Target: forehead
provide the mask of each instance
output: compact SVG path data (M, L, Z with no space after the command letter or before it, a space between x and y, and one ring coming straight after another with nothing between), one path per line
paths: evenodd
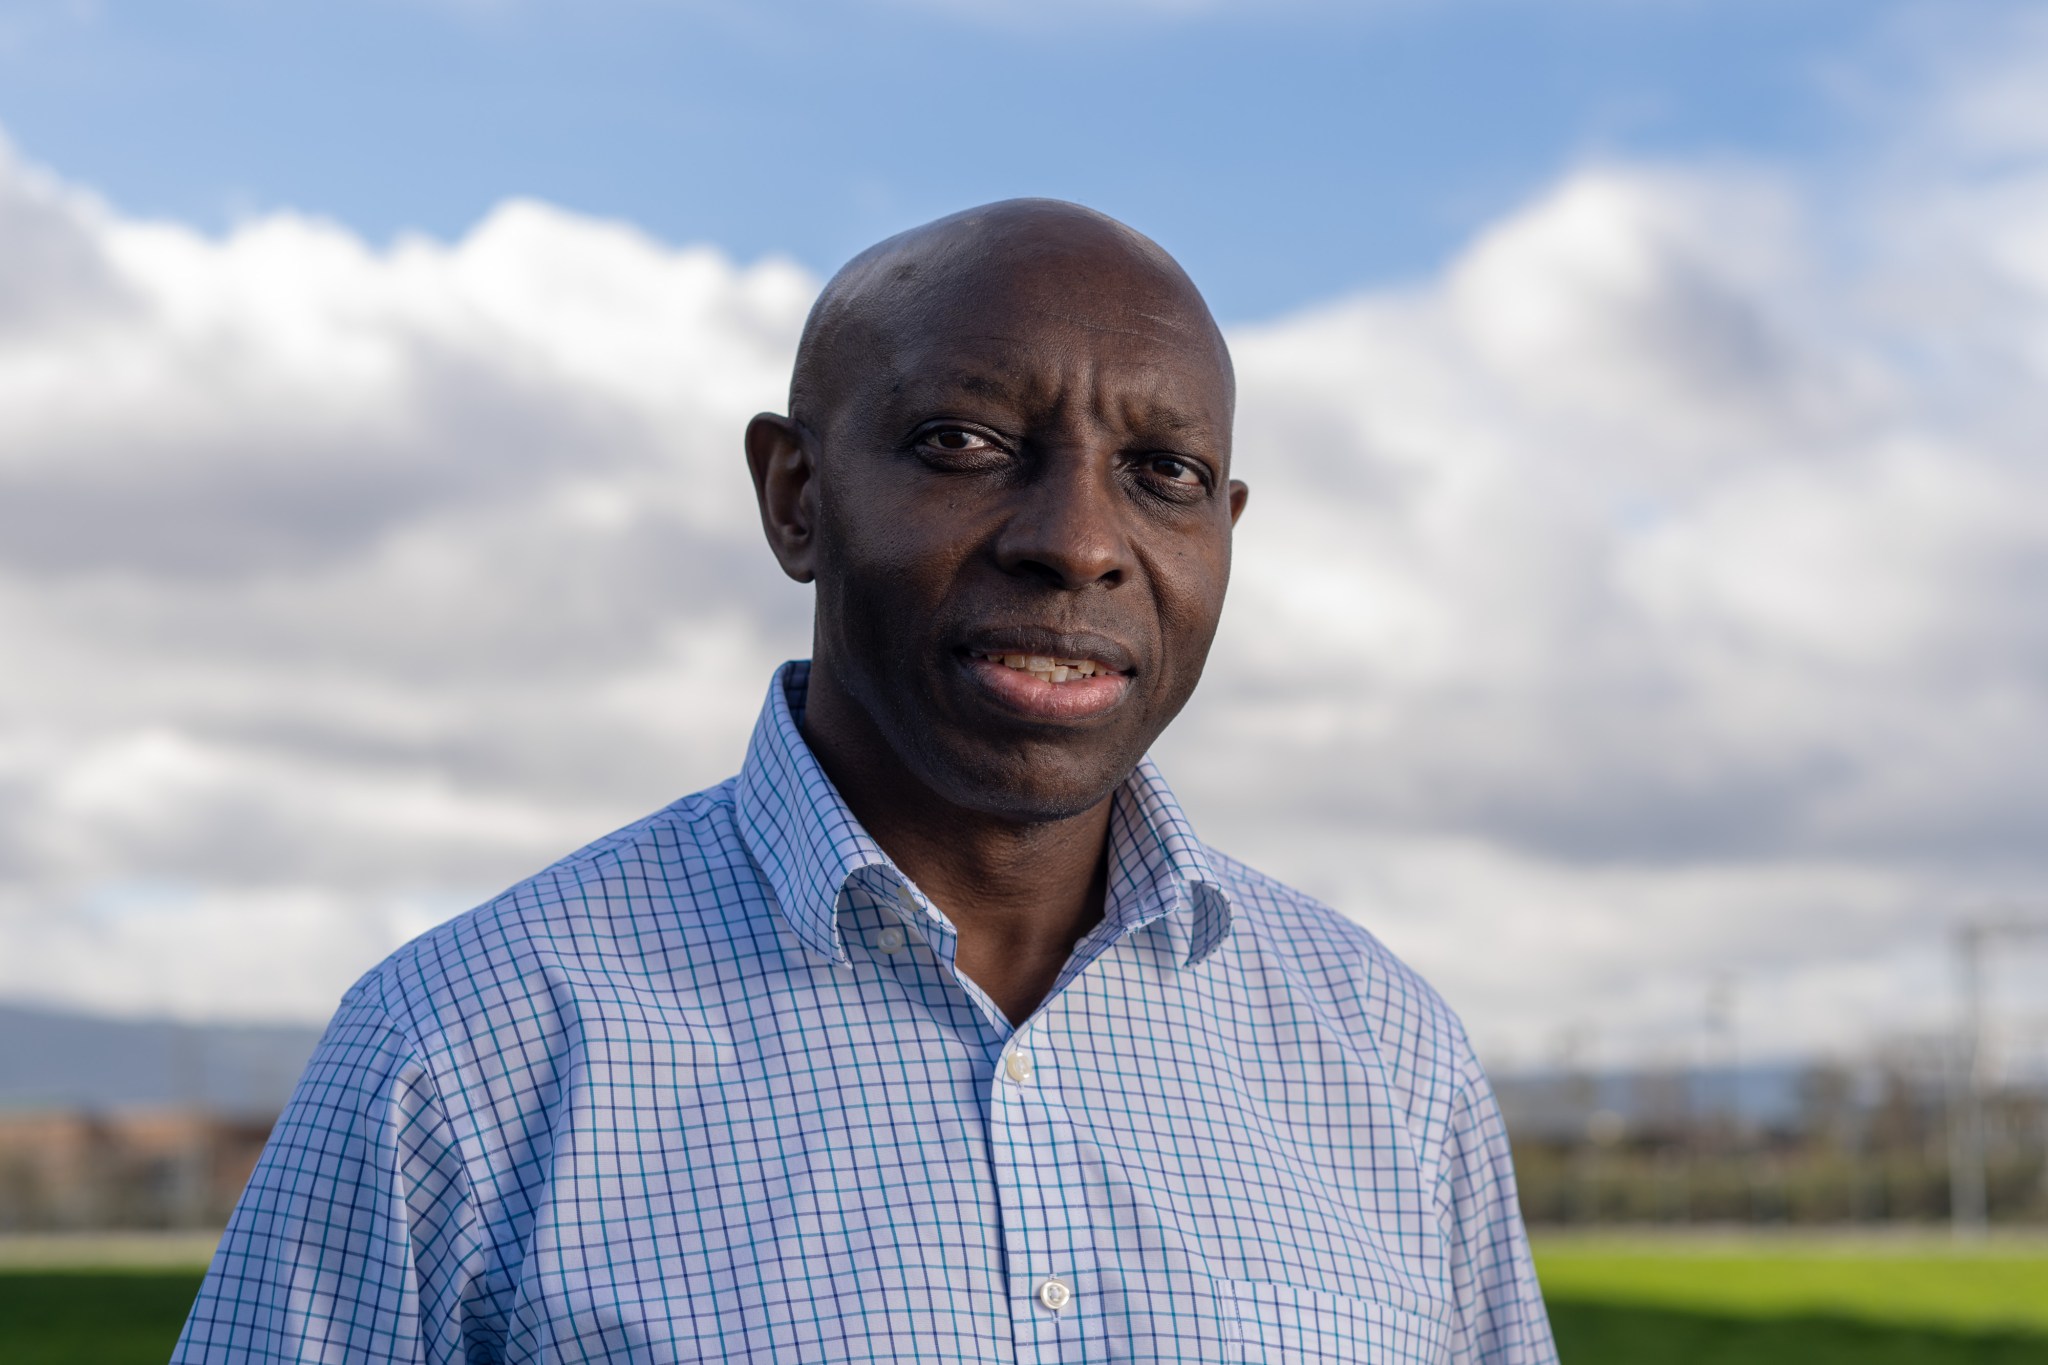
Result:
M886 378L887 396L906 406L966 397L1023 409L1082 404L1167 426L1227 428L1233 400L1228 355L1200 299L1185 283L1140 273L1104 276L1102 272L1079 269L991 272L930 295L887 328L868 358L874 378Z

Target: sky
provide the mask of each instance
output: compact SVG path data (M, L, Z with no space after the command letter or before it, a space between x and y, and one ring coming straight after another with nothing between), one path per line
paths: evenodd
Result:
M508 195L631 221L666 241L715 243L741 261L782 254L821 274L880 236L973 202L1028 193L1079 199L1134 222L1183 258L1227 321L1251 321L1443 264L1462 240L1578 160L1611 152L1820 154L1860 135L1861 121L1831 84L1856 57L1900 40L1869 0L1455 0L1451 3L1198 0L585 0L357 0L308 6L242 0L0 4L0 113L20 146L133 211L214 229L277 207L334 218L378 243L408 229L455 237Z
M1369 926L1442 988L1494 1065L1696 1058L1707 999L1731 986L1745 1055L1839 1054L1944 1027L1954 1011L1947 936L1969 916L2048 913L2048 384L2048 18L2024 5L1472 0L1442 4L868 0L770 6L652 0L399 0L307 6L214 2L0 5L0 997L120 1012L317 1020L383 952L597 835L734 770L773 663L805 652L809 605L761 545L737 442L748 414L780 405L798 326L825 272L867 241L941 212L1015 192L1072 196L1126 218L1180 255L1224 319L1241 376L1237 469L1252 485L1225 622L1201 693L1158 751L1204 836ZM1991 976L2014 1048L2048 1019L2048 943L2003 949Z

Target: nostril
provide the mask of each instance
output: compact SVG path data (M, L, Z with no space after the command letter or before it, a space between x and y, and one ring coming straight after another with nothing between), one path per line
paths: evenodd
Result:
M1075 589L1092 586L1114 586L1125 578L1123 568L1113 565L1099 566L1077 557L1056 560L1036 558L1017 561L1011 567L1013 571L1035 577L1049 586L1065 589Z

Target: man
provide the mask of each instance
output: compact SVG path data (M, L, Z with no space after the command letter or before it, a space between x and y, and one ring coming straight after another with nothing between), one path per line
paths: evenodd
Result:
M788 416L757 416L745 442L770 545L787 574L817 584L813 658L775 675L740 776L612 835L396 953L349 992L289 1106L219 1250L179 1347L179 1361L1551 1361L1497 1111L1459 1024L1440 999L1361 928L1200 844L1145 752L1195 688L1217 623L1246 486L1229 478L1234 385L1225 343L1192 283L1156 244L1074 205L1024 200L973 210L881 243L845 267L816 304L800 344Z

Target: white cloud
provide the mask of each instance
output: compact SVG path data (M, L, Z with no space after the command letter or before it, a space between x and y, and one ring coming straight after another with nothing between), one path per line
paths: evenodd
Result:
M1645 1052L1687 1047L1709 982L1739 972L1752 1047L1824 1045L1940 1019L1939 954L1949 918L1993 895L2048 893L2038 755L2048 751L2048 402L2048 166L1959 154L1954 173L1874 174L1847 199L1762 167L1605 165L1582 169L1477 238L1442 276L1240 332L1240 469L1254 485L1226 629L1203 692L1163 748L1210 837L1344 905L1437 978L1499 1056L1532 1060L1568 1025ZM736 764L769 666L805 648L807 606L760 546L737 438L750 412L778 405L812 279L776 261L748 266L533 203L508 203L456 244L414 239L375 251L342 227L276 213L219 238L128 218L8 156L0 168L0 626L0 990L122 1008L322 1016L349 979L407 933Z
M743 270L710 249L670 250L626 228L512 202L455 245L413 239L378 253L338 226L274 214L217 241L169 224L133 222L8 156L0 160L0 230L29 247L0 259L0 705L0 991L126 1004L323 1015L342 986L419 920L379 906L459 907L640 811L721 776L737 761L765 669L805 644L805 599L763 564L737 433L753 410L781 403L792 342L816 282L773 260ZM199 947L225 936L278 949L270 971Z
M1236 337L1243 399L1239 463L1254 485L1227 634L1191 726L1168 745L1203 816L1227 818L1256 857L1346 904L1442 981L1496 1050L1525 1058L1566 1025L1642 1051L1698 1034L1702 993L1723 970L1751 978L1756 1046L1840 1045L1878 1031L1941 1026L1950 1008L1941 960L1953 918L2014 898L2047 917L2048 630L2037 604L2048 577L2048 280L2047 165L1875 183L1855 202L1831 203L1757 169L1605 166L1583 170L1479 237L1443 277L1407 292L1356 298ZM1828 254L1848 222L1863 238L1863 259Z

